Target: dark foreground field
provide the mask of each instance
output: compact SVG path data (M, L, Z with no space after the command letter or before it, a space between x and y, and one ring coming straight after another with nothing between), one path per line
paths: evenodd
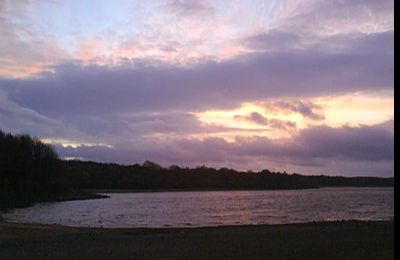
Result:
M41 225L29 225L0 222L0 259L394 259L394 221L382 222L352 222L335 222L303 224L224 227L169 229L88 229Z

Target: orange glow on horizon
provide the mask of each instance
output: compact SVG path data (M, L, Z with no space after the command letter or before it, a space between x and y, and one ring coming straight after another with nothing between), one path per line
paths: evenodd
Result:
M278 139L291 137L296 134L299 130L318 125L326 125L332 127L340 127L346 125L355 127L362 125L371 125L383 123L394 119L394 101L392 97L384 97L357 93L333 97L333 96L313 98L306 101L319 106L324 119L320 120L314 120L306 117L297 112L276 108L268 109L268 103L260 102L244 103L238 108L231 110L209 110L194 114L205 124L214 125L239 130L222 131L217 133L213 132L205 134L208 136L223 137L228 140L232 140L237 136L262 136L274 139ZM268 120L279 120L283 122L292 122L296 125L295 129L288 128L275 129L269 126L267 122L265 125L249 120L244 119L252 113L256 113Z

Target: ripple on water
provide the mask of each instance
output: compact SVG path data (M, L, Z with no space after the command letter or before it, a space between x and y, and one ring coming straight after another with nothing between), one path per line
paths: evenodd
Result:
M201 226L258 224L278 224L330 220L348 220L352 219L367 220L394 220L394 188L327 188L323 189L285 191L241 191L185 192L133 193L115 193L107 194L110 198L95 200L72 201L38 204L32 207L14 210L2 215L5 220L13 222L42 223L49 223L74 226L109 227L173 227L184 226L188 227Z

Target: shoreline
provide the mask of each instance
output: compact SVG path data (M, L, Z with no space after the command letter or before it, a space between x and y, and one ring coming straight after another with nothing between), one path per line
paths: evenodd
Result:
M123 259L255 259L375 259L394 259L394 220L391 221L337 221L268 225L248 225L207 227L167 228L87 228L37 224L23 224L0 221L0 250L0 259L7 259Z
M332 226L344 224L364 225L373 224L381 224L388 223L394 224L394 219L386 220L359 220L355 219L347 220L342 220L299 222L292 223L272 224L249 224L227 225L203 226L189 226L175 227L173 226L159 227L100 227L70 226L58 224L31 223L15 222L11 222L0 218L0 231L2 227L7 227L33 229L39 229L43 228L48 229L70 229L86 231L124 231L145 230L152 231L175 230L183 230L206 229L233 228L246 228L269 227L301 226L310 226L314 225L327 226Z
M348 188L358 188L363 189L363 188L367 189L374 188L380 189L381 188L394 189L394 186L319 186L317 187L295 188L269 189L260 189L238 188L225 188L227 189L219 188L192 188L184 189L180 188L174 189L86 189L83 191L91 192L96 194L105 193L147 193L168 192L199 192L230 191L287 191L310 190L318 189L341 188L345 189Z
M168 225L164 226L146 227L142 226L132 227L118 227L96 226L77 226L52 223L19 222L14 222L4 219L0 213L0 227L9 227L33 229L38 228L44 228L49 229L53 228L58 229L68 229L83 230L100 231L98 230L107 231L122 231L145 230L151 231L170 230L185 230L202 229L235 228L244 227L242 228L261 227L284 226L308 226L315 225L328 226L344 224L353 224L355 225L360 224L393 223L394 225L394 216L389 219L369 220L350 219L334 220L310 221L306 222L278 223L248 224L227 224L203 226L188 225L182 226L172 226Z
M313 190L317 190L334 188L335 189L342 189L340 188L346 189L350 188L359 189L394 189L393 186L337 186L321 186L319 187L302 188L280 189L248 189L244 188L244 189L239 188L235 189L231 188L223 189L218 188L214 189L211 188L207 189L197 189L193 188L187 189L85 189L84 191L94 194L106 196L114 193L118 194L129 193L165 193L174 192L178 193L183 192L181 193L188 192L234 192L247 191L251 192L256 191L290 191Z

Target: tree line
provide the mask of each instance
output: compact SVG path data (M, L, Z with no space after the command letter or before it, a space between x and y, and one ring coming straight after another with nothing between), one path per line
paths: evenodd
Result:
M343 187L347 186L360 187L386 187L393 186L394 178L325 176L323 175L311 176L302 175L294 173L290 174L284 172L273 172L267 169L262 171L254 172L239 171L227 168L222 168L218 169L202 166L194 168L185 168L174 165L168 168L164 168L153 162L148 161L142 164L127 165L127 166L109 163L102 163L87 161L63 161L64 172L66 172L74 187L79 187L83 189L136 189L140 190L175 189L285 189L298 189L328 187Z
M339 186L393 186L394 178L362 177L356 177L308 176L297 174L289 174L285 172L273 172L266 170L255 172L247 172L226 168L217 169L203 166L192 168L187 168L176 166L165 168L153 162L147 161L143 164L121 165L110 163L102 163L89 161L67 160L60 159L52 146L28 135L14 135L0 131L0 196L40 196L44 194L50 197L54 194L86 189L125 189L146 190L171 189L297 189Z
M45 144L38 139L25 134L26 135L14 135L0 131L0 189L5 190L11 190L16 192L35 191L54 189L58 186L56 173L59 160L57 153L52 146Z

